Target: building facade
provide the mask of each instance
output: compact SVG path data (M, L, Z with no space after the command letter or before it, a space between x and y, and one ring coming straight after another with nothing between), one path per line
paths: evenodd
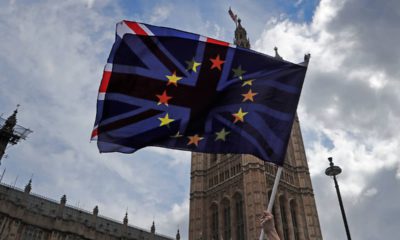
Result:
M59 202L31 193L31 181L29 181L24 190L16 188L12 186L0 183L0 240L173 240L174 238L161 235L156 233L154 222L148 231L140 228L128 225L128 216L126 213L122 223L99 215L99 210L97 206L90 212L66 204L67 200L65 194ZM16 144L19 139L23 139L31 131L17 125L17 109L13 114L6 119L0 118L0 161L4 154L8 144ZM180 239L179 229L176 235L176 240Z
M215 240L223 239L228 240L259 239L261 228L259 221L262 213L267 207L275 177L277 167L262 161L252 155L214 154L193 153L191 163L190 211L189 236L190 240L204 239ZM273 212L278 233L282 240L318 240L322 238L316 206L298 118L296 116L292 130L278 192L274 204ZM235 43L240 46L250 47L246 31L239 20L235 33ZM276 49L276 58L280 57Z
M66 204L67 200L65 195L57 202L35 194L31 194L31 180L24 190L20 189L4 184L0 184L0 240L172 240L173 238L157 234L155 229L154 222L149 231L128 225L128 217L126 213L122 223L99 215L99 210L97 206L90 212L70 206ZM180 239L179 230L175 239Z

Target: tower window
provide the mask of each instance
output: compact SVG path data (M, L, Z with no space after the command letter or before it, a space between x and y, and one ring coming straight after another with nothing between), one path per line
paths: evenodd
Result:
M299 231L296 216L296 204L295 200L291 200L293 201L290 201L290 206L292 221L293 228L294 234L294 238L295 240L299 240Z
M211 236L212 234L211 239L219 239L218 232L218 209L217 205L213 204L211 207Z
M288 225L286 215L285 200L283 196L281 196L279 200L280 200L280 205L281 217L283 233L283 238L284 240L288 240L289 238Z
M223 231L224 235L224 239L231 239L231 218L230 205L228 201L225 201L223 205L224 227Z
M243 240L245 239L244 232L244 220L243 215L244 217L243 210L243 203L242 196L238 194L235 199L236 215L236 227L237 239L239 240Z

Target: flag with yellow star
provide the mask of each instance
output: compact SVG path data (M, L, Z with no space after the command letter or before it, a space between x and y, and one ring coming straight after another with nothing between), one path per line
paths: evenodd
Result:
M263 160L282 165L307 68L307 63L296 64L233 45L229 43L187 32L130 21L123 21L117 24L116 39L104 70L98 96L97 113L92 138L97 141L100 152L116 152L131 153L147 146L154 146L209 153L223 153L252 154Z

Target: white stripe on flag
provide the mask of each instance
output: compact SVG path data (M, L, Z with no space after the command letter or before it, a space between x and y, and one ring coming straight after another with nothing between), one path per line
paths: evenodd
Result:
M139 26L150 36L154 36L154 35L144 24L138 23Z
M104 100L105 98L105 93L103 92L99 92L98 96L98 100Z
M111 63L107 63L104 68L104 71L111 72L112 72L112 70L113 64Z
M124 35L128 33L131 34L136 34L135 32L126 25L124 21L117 23L117 27L116 32L118 36L122 39Z

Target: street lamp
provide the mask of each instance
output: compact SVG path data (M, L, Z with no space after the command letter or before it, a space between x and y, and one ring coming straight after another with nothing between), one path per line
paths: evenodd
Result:
M342 200L339 188L336 177L338 175L342 172L341 168L339 166L335 166L333 162L332 161L332 157L329 157L328 159L330 163L330 167L329 167L325 170L325 174L328 176L329 176L333 177L337 194L338 196L339 203L345 228L348 240L352 240L351 239L349 228L347 222Z

